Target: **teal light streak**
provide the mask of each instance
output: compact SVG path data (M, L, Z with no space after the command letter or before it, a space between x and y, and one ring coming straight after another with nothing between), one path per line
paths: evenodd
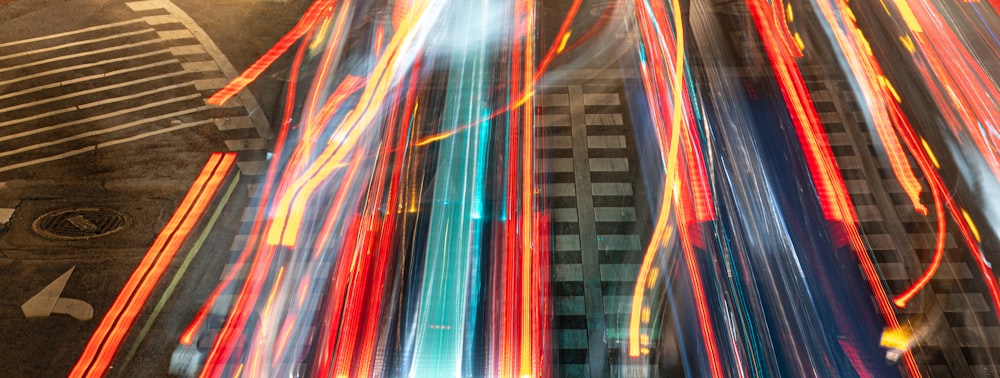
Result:
M481 115L489 111L484 107L486 88L483 78L487 76L484 45L479 48L457 52L451 58L449 85L441 132L453 134L439 142L439 150L428 234L426 259L417 314L412 364L409 373L410 377L458 377L467 372L479 308L474 303L479 294L481 230L482 201L487 150L491 124L482 120Z

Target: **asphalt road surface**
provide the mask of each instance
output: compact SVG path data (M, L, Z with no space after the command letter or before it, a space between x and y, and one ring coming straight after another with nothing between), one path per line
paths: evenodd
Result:
M255 175L259 174L269 144L272 101L255 102L281 87L280 69L256 84L246 96L223 107L206 106L204 99L269 48L298 19L307 2L224 1L207 3L191 1L4 1L0 6L0 177L0 286L6 288L0 296L0 334L5 341L0 348L6 367L4 377L66 376L113 300L183 198L213 151L232 151L238 154L239 181L206 242L171 294L165 290L183 260L175 259L123 348L118 362L126 370L111 368L113 376L163 376L179 328L183 328L222 271ZM82 300L94 307L94 319L82 321L63 315L26 319L19 306L72 266L74 270L61 296ZM36 226L36 219L54 211L83 221L78 229L59 228L45 236L46 225ZM155 303L168 294L170 299L142 341L137 331L148 324ZM142 350L129 360L124 357L134 349Z

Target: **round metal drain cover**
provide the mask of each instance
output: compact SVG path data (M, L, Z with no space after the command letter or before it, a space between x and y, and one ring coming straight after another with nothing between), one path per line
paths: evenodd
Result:
M76 209L65 209L49 212L37 218L32 225L33 231L44 237L63 240L85 240L109 235L120 231L126 227L130 221L130 217L124 213L113 209L103 208L78 208Z

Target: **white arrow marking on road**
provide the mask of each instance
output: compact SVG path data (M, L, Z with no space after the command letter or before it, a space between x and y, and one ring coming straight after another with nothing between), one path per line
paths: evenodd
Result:
M44 288L37 294L24 303L21 307L24 314L27 318L43 317L47 317L52 314L65 314L82 321L90 320L93 316L93 307L88 303L82 300L67 298L61 298L60 296L68 280L75 268L74 266Z

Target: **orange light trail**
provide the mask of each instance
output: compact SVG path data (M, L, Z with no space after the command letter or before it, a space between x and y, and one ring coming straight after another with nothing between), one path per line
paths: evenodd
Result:
M222 292L231 285L237 274L247 262L252 248L244 248L236 259L231 269L211 293L190 324L181 334L180 343L184 345L189 345L205 320L212 306L214 306ZM263 185L262 193L270 193L274 185L280 161L291 127L291 118L285 117L282 123L276 142L273 155L278 158L271 159ZM294 108L296 92L296 85L305 51L306 44L304 42L299 48L293 60L286 96L284 114L290 114ZM246 246L255 245L263 225L260 221L255 221L251 231ZM258 210L254 219L262 219L267 210L267 206L261 206Z
M761 0L747 0L750 9L773 69L778 79L786 103L791 111L791 117L806 156L807 164L825 214L827 219L837 222L843 229L846 239L858 259L865 277L872 287L876 301L883 316L890 327L897 327L899 323L879 275L860 235L852 201L848 195L844 182L835 162L826 137L819 124L819 117L793 56L775 35L777 27L773 23L775 17L767 15L773 8ZM911 354L907 353L904 357L904 364L910 376L919 377L920 373Z
M944 255L946 225L942 203L958 225L986 280L995 304L1000 308L1000 298L992 272L977 253L980 249L978 241L968 237L972 222L966 217L960 217L949 192L937 170L938 162L924 140L918 138L899 105L901 98L886 77L872 54L869 43L855 23L855 17L845 1L838 1L836 11L848 16L839 18L846 22L847 33L835 33L836 40L849 53L845 54L855 77L862 81L864 97L872 110L873 123L884 146L895 174L918 212L926 215L928 209L919 202L920 184L913 175L912 171L896 136L898 132L928 182L935 202L937 222L937 235L934 254L927 269L913 284L892 300L895 305L902 308L927 285L939 267ZM897 8L913 35L901 39L910 52L914 53L915 41L922 46L926 43L923 29L917 15L927 17L926 8L915 13L906 1L896 1ZM935 54L931 53L926 57L946 87L950 86L948 77ZM829 2L819 2L820 10L832 25L838 22ZM944 101L940 93L932 88L931 92L938 101ZM935 35L943 34L945 39L949 34L935 31ZM953 123L956 119L945 114Z
M628 356L635 358L641 355L643 338L640 332L644 296L650 277L655 254L668 244L674 229L670 224L671 203L684 200L678 197L680 188L690 186L681 184L678 170L680 156L690 156L693 160L696 147L685 144L686 155L680 155L682 137L686 135L691 121L686 95L684 61L685 47L680 5L678 1L671 1L673 35L656 31L663 29L659 20L669 20L666 8L637 0L636 8L639 12L639 26L646 47L645 51L651 70L644 63L642 71L653 121L659 136L661 153L667 153L664 179L656 223L640 269L633 295L629 333ZM723 368L699 267L691 243L691 238L686 227L682 232L683 254L692 283L692 288L696 304L696 311L712 376L723 376ZM665 141L662 135L668 130L661 120L668 111L671 122L669 142ZM661 69L666 59L660 55L673 51L673 64L669 70ZM707 182L696 182L696 186L703 191L698 195L707 195ZM659 97L661 93L666 93L666 81L670 86L671 101ZM678 214L678 223L690 221L684 214ZM706 209L702 209L703 213L698 215L707 219L711 217ZM664 77L664 73L671 73L671 78ZM685 138L685 142L693 142L691 138ZM659 110L668 105L669 109ZM701 164L696 161L689 164ZM696 173L695 178L701 181ZM672 37L672 41L664 40Z
M536 137L534 119L535 105L532 97L524 104L521 122L523 143L521 148L520 209L520 228L519 233L521 237L521 312L520 377L536 376L538 372L533 364L536 357L532 346L538 344L538 340L544 337L544 333L533 327L533 316L532 311L535 307L533 292L533 255L534 251L532 238L537 235L534 229L535 197L535 171L534 158L535 150L534 141ZM535 88L535 77L529 73L535 72L534 29L536 15L535 0L524 0L521 6L523 13L524 48L523 63L524 81L522 91L526 93L533 93ZM568 41L568 31L563 39ZM547 252L546 248L536 252ZM540 353L537 358L543 358Z
M399 54L413 32L419 17L429 6L425 3L418 3L413 10L414 14L403 20L397 33L390 39L386 54L379 58L372 70L377 76L364 87L358 105L342 121L335 134L342 132L343 138L339 143L332 143L322 151L319 157L290 186L291 190L282 194L276 207L274 226L268 231L267 242L272 245L295 246L304 213L308 200L317 187L340 165L357 141L379 114L378 110L392 84L396 71L400 69Z
M80 358L71 371L69 377L101 376L105 374L120 345L148 298L172 260L173 256L182 246L188 235L196 225L228 175L236 157L236 153L213 153L176 211L160 233L111 306L87 344Z
M304 115L306 132L307 135L313 134L319 132L312 129L324 128L325 123L321 122L314 122L314 116L316 119L316 108L319 104L319 96L324 94L331 68L334 68L333 61L339 58L340 49L342 44L341 42L345 33L345 26L347 21L347 17L350 12L344 11L351 8L351 0L345 0L340 8L342 11L336 13L336 19L333 24L333 33L329 39L330 43L326 43L322 58L319 64L319 69L313 79L312 85L309 91L310 97L306 99ZM342 82L340 87L334 90L341 90L346 83ZM306 142L312 142L312 139L305 139ZM320 30L317 34L325 32ZM325 19L330 19L328 14ZM336 96L331 96L331 101ZM324 21L324 26L328 24ZM322 41L317 38L317 42Z
M297 41L317 24L321 17L326 17L332 10L335 0L321 0L313 3L306 11L304 15L297 24L276 43L271 49L255 62L240 75L210 97L205 103L215 105L221 105L237 94L258 77Z

